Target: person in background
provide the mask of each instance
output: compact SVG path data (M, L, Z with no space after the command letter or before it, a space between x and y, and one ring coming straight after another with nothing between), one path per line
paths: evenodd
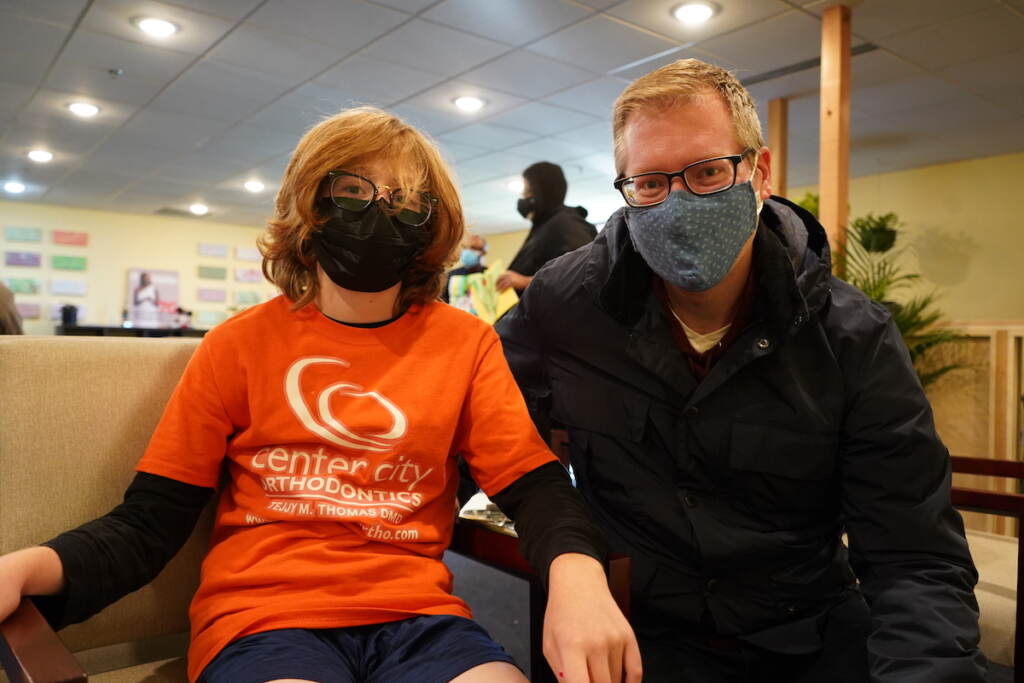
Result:
M41 602L51 622L74 624L153 579L186 541L208 500L220 489L215 524L190 614L189 681L207 683L276 683L352 681L526 683L508 655L475 623L463 601L451 594L453 577L441 560L455 525L456 456L461 454L492 499L515 520L525 555L548 587L543 653L564 682L640 682L637 642L608 588L602 564L603 537L590 520L564 469L536 433L491 325L437 301L446 266L463 237L463 215L453 180L438 151L419 131L382 110L357 107L311 127L292 153L266 234L260 239L264 274L284 295L247 309L210 331L198 346L164 412L121 505L107 515L38 546L0 556L0 621L13 611L22 595L57 596Z
M951 464L903 340L887 309L833 275L826 231L810 213L771 193L770 160L752 97L731 73L691 58L664 66L631 83L616 101L612 116L618 189L626 206L612 215L596 241L542 269L517 306L497 324L513 372L533 409L566 425L576 482L616 552L631 556L631 617L643 654L645 681L743 683L983 683L986 661L979 648L977 578L960 515L950 504Z
M0 334L13 335L18 335L23 334L21 317L18 312L15 302L13 292L2 283L0 283Z
M455 268L448 272L448 279L440 295L441 300L473 313L471 303L467 303L468 291L466 276L482 272L487 269L483 262L487 249L486 241L482 236L469 233L461 248L458 261Z
M523 244L504 273L498 278L497 285L499 292L512 288L520 295L524 291L538 270L555 258L591 242L597 234L593 225L586 221L587 211L582 207L569 207L564 205L567 188L567 183L561 167L549 162L537 162L523 172L523 196L518 200L517 208L520 214L533 223Z

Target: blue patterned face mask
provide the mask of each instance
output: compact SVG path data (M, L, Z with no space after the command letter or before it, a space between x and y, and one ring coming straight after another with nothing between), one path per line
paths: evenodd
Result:
M761 204L751 180L717 194L700 196L684 191L674 191L660 204L645 208L626 207L625 220L634 246L653 271L667 282L687 291L706 291L721 282L733 266L740 251L755 229Z

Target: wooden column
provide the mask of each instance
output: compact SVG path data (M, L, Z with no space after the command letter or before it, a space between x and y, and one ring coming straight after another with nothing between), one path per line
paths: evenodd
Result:
M822 17L821 80L819 169L820 219L826 229L834 252L841 252L845 245L848 204L850 66L851 35L850 30L850 9L843 5L834 5L825 10Z
M768 109L768 146L771 152L771 182L773 195L786 196L788 191L787 180L788 114L788 100L784 98L769 100Z

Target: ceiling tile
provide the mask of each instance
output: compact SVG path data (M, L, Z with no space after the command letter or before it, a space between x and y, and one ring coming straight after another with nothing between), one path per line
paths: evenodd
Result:
M197 147L214 135L224 130L229 125L222 121L179 113L165 111L150 107L137 115L119 130L116 137L126 142L164 149L183 154Z
M153 178L195 183L210 184L218 183L241 172L248 164L239 160L226 158L219 154L211 153L190 153L169 163L162 164L152 172Z
M851 109L872 116L883 115L929 105L935 105L957 99L964 95L963 90L943 79L924 74L923 75L862 87L851 88L850 99Z
M787 11L791 7L780 0L731 0L711 19L702 25L692 26L681 23L672 15L672 11L681 4L678 0L628 0L609 9L608 14L625 20L683 43L696 43L759 22Z
M928 69L942 69L967 59L975 61L1017 51L1024 42L1024 15L1014 12L1003 6L996 6L990 9L952 19L920 29L890 36L877 40L878 44L889 49L897 55ZM949 48L953 45L971 46L968 52Z
M135 106L141 106L149 102L166 85L166 81L125 74L114 78L106 69L84 65L62 58L51 72L45 83L47 89L76 93L90 97L121 102Z
M461 79L469 82L491 87L525 97L538 98L590 80L595 76L593 72L559 62L525 50L516 50L465 74Z
M453 163L467 160L481 155L487 153L486 149L474 146L457 143L449 141L445 142L438 141L438 146L443 156L449 163Z
M592 124L600 121L599 117L539 102L532 102L490 118L488 122L521 130L538 135L549 135Z
M617 69L612 72L616 77L631 81L667 65L683 59L694 58L732 71L736 67L719 56L711 54L698 48L687 48L681 47L667 53L663 53L626 68Z
M58 66L67 65L87 66L104 71L114 68L121 68L127 77L151 79L161 82L169 81L179 74L195 59L194 55L150 45L145 45L111 36L80 29L74 33L58 62Z
M317 77L314 82L334 88L346 93L356 100L384 105L394 103L428 88L443 80L443 77L414 68L369 58L362 55L356 55L346 59Z
M29 101L34 90L31 86L10 83L0 82L0 132L2 132L4 127Z
M351 52L371 42L407 19L408 15L397 11L358 0L269 0L248 18L248 23L276 32L288 33L325 44L344 46L347 52Z
M248 175L261 180L269 185L279 186L289 163L291 158L291 152L261 164L249 170Z
M545 102L587 113L603 118L611 118L613 102L630 82L612 77L604 77L545 98Z
M442 112L455 112L463 123L467 124L485 117L490 118L495 115L522 104L526 101L522 98L457 80L450 80L431 88L425 92L401 102L405 105L436 110ZM485 106L477 112L464 112L455 107L454 100L463 96L473 96L485 100Z
M87 153L105 137L111 133L112 128L100 126L84 126L78 123L66 126L41 125L34 122L17 121L8 128L4 138L4 143L14 145L20 148L45 147L49 150L60 151L67 154L80 155Z
M218 155L226 159L236 159L253 164L261 163L291 151L299 141L296 136L248 124L233 127L211 140L202 147L203 152Z
M534 161L529 157L524 157L508 152L497 152L487 154L461 163L459 168L470 168L493 171L497 175L519 176Z
M749 93L759 105L778 98L798 98L810 95L819 96L821 76L819 67L815 67L757 83L746 87Z
M37 91L29 104L23 111L18 119L34 126L55 132L63 128L86 131L108 129L120 125L136 112L136 108L128 104L88 97L81 97L75 94L42 89ZM67 108L67 104L80 100L99 106L100 112L92 119L81 119L71 114Z
M81 193L90 193L107 195L120 190L136 182L139 178L128 174L91 169L87 170L80 170L70 174L60 182L60 187Z
M410 124L432 135L436 135L466 125L467 120L462 114L453 108L449 112L436 109L416 106L408 104L395 105L387 109Z
M981 10L991 6L991 2L965 2L961 0L900 0L896 3L891 0L860 0L851 12L851 30L854 35L873 41L892 35L918 29ZM808 10L820 16L823 12L826 5L818 3L807 5Z
M590 148L595 151L611 149L612 145L612 130L610 121L605 120L590 125L559 133L554 137L576 144Z
M50 187L70 171L69 166L52 162L48 164L39 164L31 162L22 155L14 156L5 155L0 161L0 178L6 179L11 178L16 178L26 185L34 185Z
M324 119L337 113L342 109L359 103L343 92L314 83L306 83L245 120L245 122L282 131L301 134Z
M219 39L232 28L233 23L214 16L175 5L151 0L94 0L80 26L84 29L153 47L168 49L193 55L203 54ZM132 19L139 16L154 16L177 24L182 30L167 39L154 38L142 32L132 23Z
M966 58L957 63L942 70L940 75L967 90L984 93L1015 91L1019 94L1024 94L1024 49L1011 53L977 60ZM1006 68L1006 65L1018 64L1018 68Z
M606 72L649 57L678 46L675 42L660 38L604 16L599 15L576 24L529 46L530 51L596 71Z
M86 158L83 167L85 171L97 171L130 175L137 178L147 175L159 166L177 155L165 149L118 138L116 135L104 143Z
M0 62L0 81L32 86L38 85L60 48L68 32L67 28L32 20L12 13L2 13L0 17L0 45L3 45L3 58Z
M87 4L88 0L47 0L43 3L39 0L0 0L0 12L8 12L28 18L69 27L73 25ZM0 24L7 19L0 18Z
M580 0L581 3L599 10L606 9L623 1L621 0Z
M328 44L312 41L304 37L285 33L276 33L247 22L233 31L209 52L208 56L216 61L223 62L290 79L295 83L301 82L317 74L352 52L359 45Z
M153 102L153 106L165 110L231 122L235 122L255 112L270 103L292 87L291 81L234 65L207 60L203 60L189 69L175 81Z
M417 19L411 21L376 41L363 52L364 56L401 64L447 76L453 76L470 69L505 52L508 48L501 44L446 27Z
M720 37L712 38L699 44L700 48L733 64L737 70L736 74L741 80L820 56L821 36L821 21L800 11L790 11Z
M477 0L446 0L423 13L422 17L474 34L513 45L522 45L561 28L588 15L591 11L564 0L491 0L484 2Z
M509 148L508 153L536 161L544 160L557 163L582 157L594 152L593 148L550 137L546 137Z
M254 8L260 4L262 0L173 0L174 4L182 6L214 16L234 22L242 18Z
M417 13L438 2L438 0L375 0L378 4L383 5L409 13Z
M441 140L477 146L493 150L498 150L518 144L537 136L526 132L485 123L477 123L440 135Z

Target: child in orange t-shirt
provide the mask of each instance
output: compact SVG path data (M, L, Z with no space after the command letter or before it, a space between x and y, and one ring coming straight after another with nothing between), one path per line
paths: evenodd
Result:
M244 683L275 681L524 681L508 656L471 618L467 605L451 594L451 576L440 559L451 538L458 480L457 456L462 454L480 485L517 523L524 551L550 587L544 653L565 681L640 680L639 654L630 628L610 597L600 563L603 543L563 470L536 433L492 328L470 315L436 301L446 265L462 239L462 214L450 176L434 145L406 123L377 109L363 108L342 112L312 128L298 144L281 184L274 217L261 241L265 273L284 295L246 311L206 334L171 398L122 504L108 515L38 546L0 557L0 620L12 611L21 595L59 595L49 617L60 623L78 622L152 579L187 539L205 502L220 489L215 527L191 611L190 681Z

